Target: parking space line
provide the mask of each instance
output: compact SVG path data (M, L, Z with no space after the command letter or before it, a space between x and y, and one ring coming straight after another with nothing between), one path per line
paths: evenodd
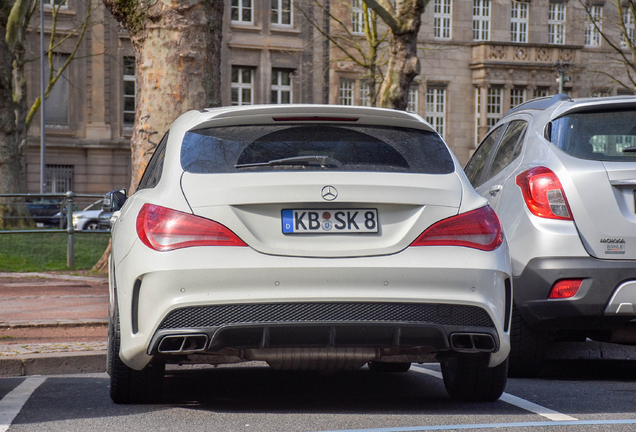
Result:
M528 411L535 413L553 421L563 422L564 421L576 421L579 419L558 412L534 403L510 394L504 393L499 399L503 401Z
M505 428L522 428L535 427L554 426L555 422L544 421L539 422L496 423L482 424L456 424L448 425L426 426L397 427L369 429L354 429L340 430L318 431L321 432L418 432L435 431L458 430L492 429ZM592 425L596 426L636 424L636 419L619 419L615 420L566 421L557 423L560 426L581 426Z
M576 421L578 419L558 412L534 403L510 394L504 393L499 399L507 403L542 416L552 421L564 422L565 421ZM411 371L425 374L442 379L442 373L420 366L411 367Z
M0 432L7 432L13 421L32 394L46 379L45 377L26 378L24 381L0 400Z

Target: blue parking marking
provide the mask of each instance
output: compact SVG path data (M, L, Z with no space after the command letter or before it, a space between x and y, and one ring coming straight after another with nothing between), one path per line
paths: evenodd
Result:
M509 428L518 428L537 427L552 426L599 425L609 425L636 424L636 419L618 419L616 420L593 420L587 421L583 420L571 421L552 421L530 422L502 423L478 424L464 424L424 426L385 428L367 429L356 429L320 431L318 432L418 432L448 430L463 430Z

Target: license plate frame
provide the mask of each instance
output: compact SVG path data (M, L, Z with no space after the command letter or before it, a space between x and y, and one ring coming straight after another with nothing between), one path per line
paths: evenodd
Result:
M336 209L283 209L281 213L282 229L283 234L349 234L353 233L362 234L377 234L380 228L379 213L376 208L340 208Z

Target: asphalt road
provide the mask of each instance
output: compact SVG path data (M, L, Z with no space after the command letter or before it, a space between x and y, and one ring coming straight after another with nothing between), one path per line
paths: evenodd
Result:
M493 403L453 403L446 394L437 364L414 366L407 374L374 374L366 370L328 375L303 372L279 372L255 364L194 371L183 369L171 371L167 379L163 403L156 405L114 405L108 397L108 376L104 374L7 378L0 378L0 432L47 431L195 431L252 432L324 432L328 431L403 432L438 430L583 431L636 431L636 366L633 362L581 361L575 362L558 362L542 379L510 379L503 399Z

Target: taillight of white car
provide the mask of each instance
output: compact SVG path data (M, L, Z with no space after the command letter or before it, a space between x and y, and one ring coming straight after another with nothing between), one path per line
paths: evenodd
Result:
M538 217L561 220L573 220L571 210L560 181L554 172L548 168L544 167L535 167L520 173L516 178L516 183L521 189L526 204L531 213Z
M247 246L242 240L226 227L216 222L190 214L155 205L145 204L137 215L136 228L139 239L148 247L157 251L169 251L182 248L197 246Z
M503 234L500 222L494 211L491 207L487 205L472 211L451 217L438 222L430 227L419 236L410 246L461 246L478 249L484 251L492 251L499 247L503 241Z

